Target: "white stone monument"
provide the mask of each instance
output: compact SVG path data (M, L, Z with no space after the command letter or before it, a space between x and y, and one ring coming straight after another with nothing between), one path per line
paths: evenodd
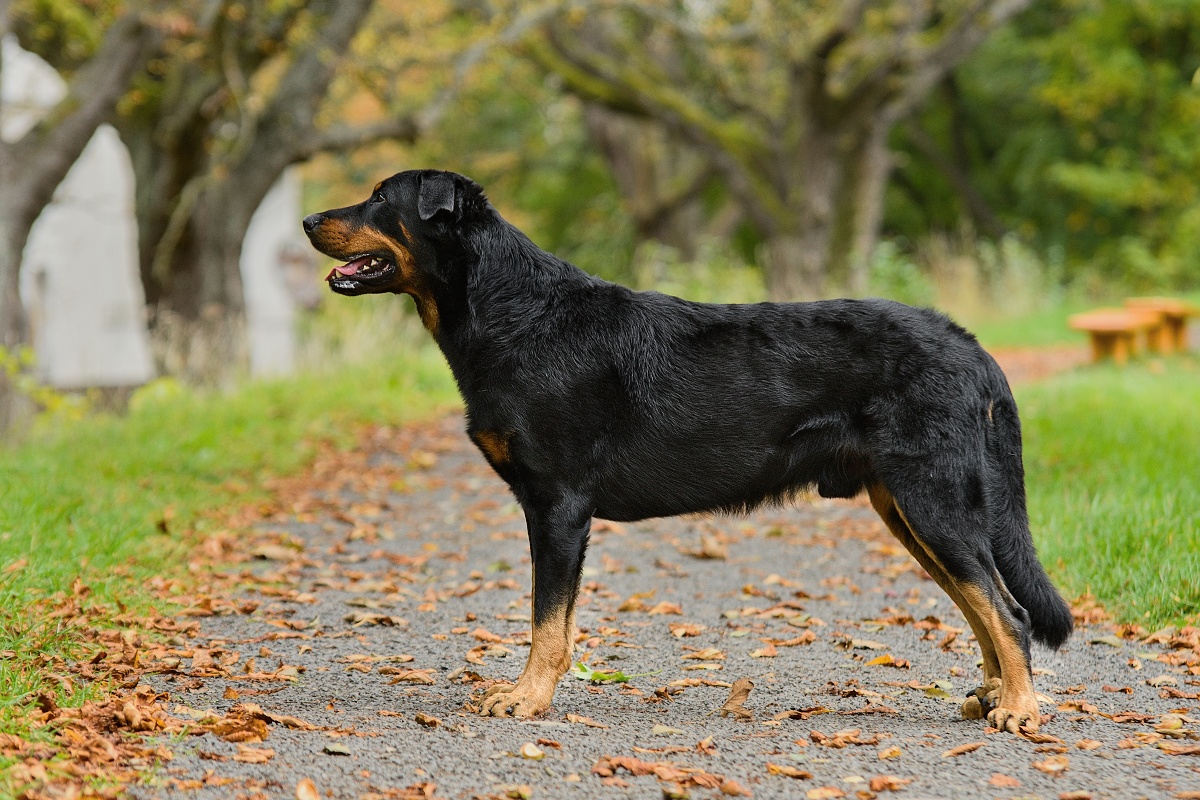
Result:
M142 384L153 376L144 315L144 297L138 273L136 227L134 215L134 176L130 158L115 129L105 125L98 130L55 193L53 199L34 224L24 255L21 273L21 296L29 318L39 378L58 388L115 387ZM4 62L0 92L0 134L8 141L17 141L65 95L66 87L56 71L35 55L21 50L11 36L2 41Z
M289 168L256 209L244 240L240 263L246 307L251 373L257 376L289 374L294 370L295 360L297 304L313 307L319 300L320 283L309 248L301 232L301 180L297 168Z
M33 227L22 263L21 294L30 322L39 379L58 388L115 387L143 384L154 375L146 328L144 294L138 273L134 175L128 151L111 125L99 128ZM312 268L314 261L301 232L301 182L297 169L288 169L255 213L245 239L240 264L247 308L251 373L255 375L278 375L293 372L295 357L295 321L298 305L312 308L319 299L320 281ZM66 94L66 86L56 71L37 56L22 50L12 36L3 39L4 70L0 75L0 135L7 141L17 141Z

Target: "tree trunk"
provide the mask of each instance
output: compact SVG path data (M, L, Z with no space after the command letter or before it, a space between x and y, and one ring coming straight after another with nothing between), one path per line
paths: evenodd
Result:
M768 292L771 299L778 301L808 301L821 299L826 296L827 232L814 228L806 231L779 234L768 238L762 246L762 254Z
M865 124L865 129L848 138L846 151L842 154L843 184L838 205L839 213L837 242L831 254L831 272L840 291L853 296L865 295L868 288L870 265L878 239L882 221L885 191L891 167L891 156L887 146L888 127L876 121Z
M633 221L639 242L654 241L676 248L686 260L694 259L705 230L705 213L699 193L713 176L712 172L696 153L671 137L655 122L618 113L596 103L586 103L584 117L589 134L607 163L622 199L623 205Z
M240 266L242 246L254 212L287 165L282 158L277 163L249 160L241 168L228 171L232 178L212 179L202 191L179 245L171 256L168 280L160 283L154 304L150 306L150 332L152 349L160 371L203 385L223 385L245 373L248 367L247 324Z
M17 392L5 363L17 354L27 340L27 320L19 294L19 266L28 230L21 236L20 225L16 225L7 208L0 208L0 357L0 406L0 440L4 437L5 432L14 429L16 424L30 409Z

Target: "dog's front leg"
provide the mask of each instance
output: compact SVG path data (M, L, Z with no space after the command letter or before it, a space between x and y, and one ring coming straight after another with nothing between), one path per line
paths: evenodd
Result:
M575 633L574 618L575 604L590 526L590 516L559 507L545 511L526 507L533 577L532 606L532 646L526 666L515 685L507 684L492 687L484 697L481 710L484 715L507 716L510 708L515 716L526 717L541 713L549 708L558 681L571 665Z

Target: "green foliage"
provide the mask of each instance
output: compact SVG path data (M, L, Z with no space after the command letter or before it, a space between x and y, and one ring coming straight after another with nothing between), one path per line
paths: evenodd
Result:
M1070 595L1090 591L1122 619L1155 626L1200 615L1200 485L1195 478L1200 472L1200 364L1192 357L1144 362L1128 368L1102 367L1085 369L1021 388L1018 393L1024 425L1025 455L1031 524L1042 560Z
M936 290L928 275L892 241L882 241L874 253L870 267L869 282L869 290L870 294L895 300L912 305L921 306L933 306L936 301Z
M38 416L37 422L38 426L52 426L63 422L80 420L87 414L90 404L85 396L60 392L40 382L34 372L35 360L33 351L28 346L10 350L0 346L0 379L33 403Z
M1191 287L1200 283L1200 197L1194 176L1200 172L1200 41L1193 34L1200 25L1200 5L1190 2L1130 2L1126 0L1059 0L1038 4L989 39L930 100L918 121L969 179L1000 219L1043 252L1059 247L1065 254L1063 279L1120 286L1132 290ZM889 190L888 223L893 230L917 237L932 228L952 229L967 209L948 182L900 131L892 143L903 152L897 179Z

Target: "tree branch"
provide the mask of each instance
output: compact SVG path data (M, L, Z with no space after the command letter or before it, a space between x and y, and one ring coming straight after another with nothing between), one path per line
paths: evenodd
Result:
M395 140L410 144L416 141L422 129L416 115L408 115L371 124L356 126L339 125L313 131L302 146L294 152L295 161L303 161L323 152L343 152L385 140Z
M1007 233L1007 229L972 183L966 173L955 164L952 159L945 155L929 133L917 124L911 122L903 126L904 135L930 163L939 172L944 176L962 201L971 217L990 235L999 239Z
M24 205L41 210L90 140L97 127L111 115L117 102L126 90L134 72L144 64L159 40L159 33L148 26L135 11L119 19L110 26L98 51L70 82L67 95L37 126L18 141L7 146L27 189L31 194Z
M1031 0L976 0L972 7L960 17L936 44L916 54L913 72L896 98L884 108L885 119L889 124L893 124L908 115L928 94L935 84L960 62L993 30L1003 24L1030 5Z

